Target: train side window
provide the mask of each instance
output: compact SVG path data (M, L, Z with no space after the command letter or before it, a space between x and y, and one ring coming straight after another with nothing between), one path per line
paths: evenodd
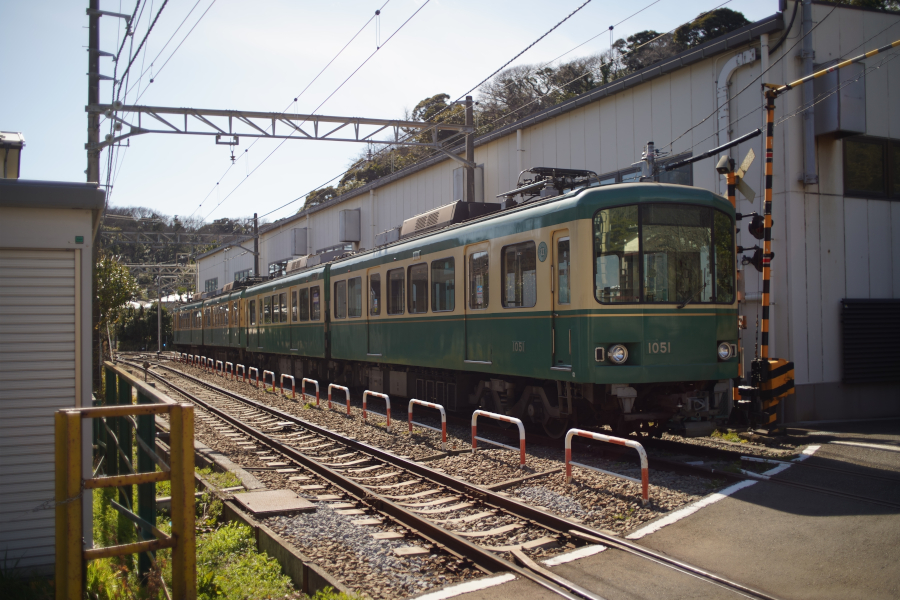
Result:
M335 282L334 287L334 319L342 319L347 317L347 307L346 280L343 281Z
M432 296L432 312L453 311L455 308L455 266L453 257L434 261L431 264Z
M428 290L428 267L426 263L422 263L408 267L408 277L409 281L408 286L408 305L410 314L414 314L427 313L428 301L427 302Z
M534 307L536 303L536 256L535 245L533 241L503 247L501 251L502 260L501 265L502 269L501 280L501 305L505 308L517 308Z
M357 318L362 316L362 286L361 277L350 278L347 283L348 289L348 316L352 318Z
M272 320L271 296L265 296L263 303L263 324L271 324Z
M485 251L481 252L474 252L469 255L469 307L472 309L484 309L488 308L489 300L489 278L488 274L489 260L488 252Z
M242 320L241 322L242 314L242 300L241 302L240 300L236 302L236 310L237 308L236 320L235 324L238 326L242 326Z
M310 313L309 308L310 308L309 299L309 289L301 289L299 292L299 297L300 319L302 321L309 321L310 317Z
M291 292L291 322L298 322L298 295L296 290Z
M279 307L278 294L271 295L272 315L272 323L278 323L280 316L280 311Z
M571 302L570 297L570 242L569 238L561 238L557 240L557 278L558 300L558 304L568 304Z
M287 297L287 293L280 293L279 297L280 309L280 322L284 323L288 320Z
M314 287L310 288L310 319L314 321L320 320L321 311L320 308L320 289L318 285Z
M207 327L211 327L211 310L210 308L206 308L205 310L206 324Z
M370 297L369 302L369 314L372 316L376 316L380 315L381 301L381 283L380 274L376 273L369 276Z
M387 311L389 315L396 315L404 313L404 282L405 284L404 269L393 269L387 273L388 293L388 307Z

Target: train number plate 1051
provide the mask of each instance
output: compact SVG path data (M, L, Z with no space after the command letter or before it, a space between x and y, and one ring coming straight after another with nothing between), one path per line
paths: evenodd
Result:
M671 353L671 342L648 342L648 354L654 354Z

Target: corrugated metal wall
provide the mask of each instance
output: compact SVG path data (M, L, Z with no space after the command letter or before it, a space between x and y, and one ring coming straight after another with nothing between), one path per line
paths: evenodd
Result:
M53 414L57 409L74 407L76 402L76 258L76 251L0 250L0 370L0 483L0 549L10 568L15 562L20 570L54 563L54 510L32 511L37 505L54 498Z

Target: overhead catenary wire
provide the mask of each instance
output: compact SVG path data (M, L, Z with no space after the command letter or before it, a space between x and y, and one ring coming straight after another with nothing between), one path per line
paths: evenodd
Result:
M376 12L373 16L368 19L357 32L338 52L316 75L299 94L297 94L284 110L289 109L312 85L368 26L377 15L389 4L390 0L387 0ZM231 163L207 195L194 210L190 216L193 216L198 211L228 173L235 164ZM248 150L255 145L259 138L255 138L242 157L249 162ZM249 170L245 176L249 178Z
M383 44L374 51L324 100L320 104L313 112L317 111L359 71L372 57L389 43L422 9L429 4L431 0L425 0L425 2L385 40ZM285 138L243 179L222 199L204 219L205 220L226 200L276 152L285 142L293 136L294 132L293 130L289 137Z

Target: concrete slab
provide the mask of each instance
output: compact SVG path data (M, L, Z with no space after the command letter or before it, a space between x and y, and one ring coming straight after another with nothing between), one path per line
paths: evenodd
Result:
M312 512L316 510L315 505L299 496L291 490L267 490L265 491L251 492L234 495L234 500L243 508L255 516L268 516L291 512Z

